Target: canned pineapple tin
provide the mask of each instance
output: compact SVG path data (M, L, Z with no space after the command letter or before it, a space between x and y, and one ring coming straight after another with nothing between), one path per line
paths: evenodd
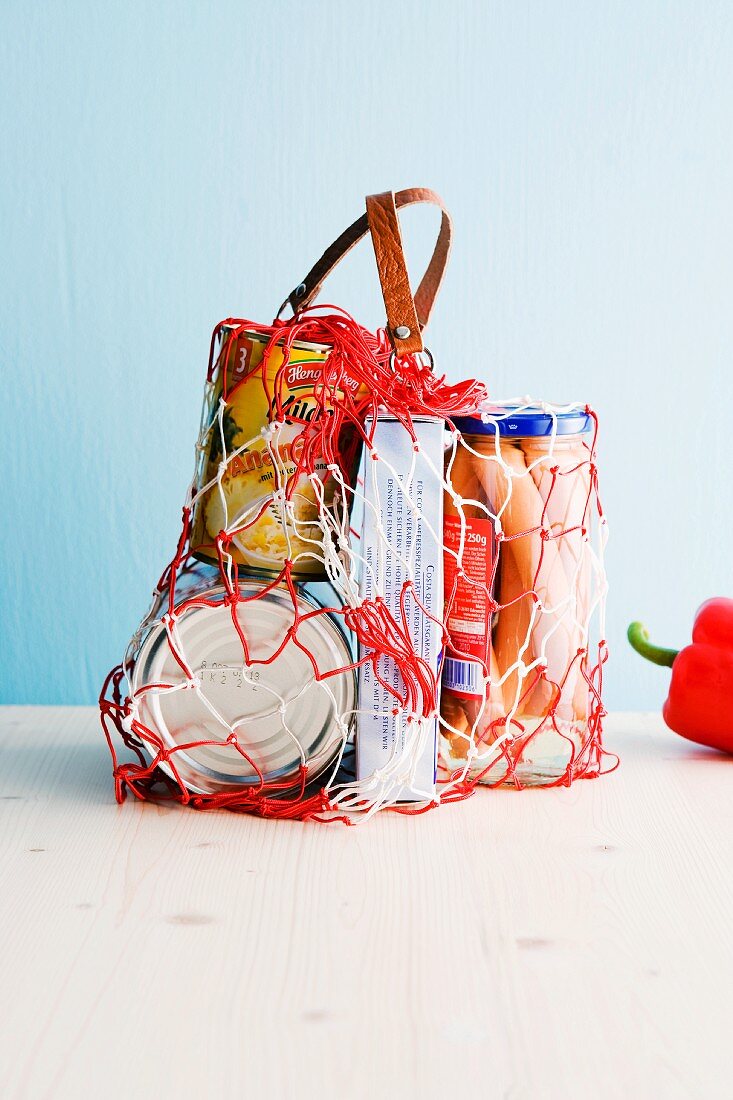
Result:
M294 341L287 356L282 346L272 345L266 355L270 337L254 331L223 325L220 334L221 345L213 377L207 388L190 548L199 560L217 562L217 537L226 532L228 553L251 574L280 575L287 560L291 561L294 579L310 579L325 576L321 518L325 511L343 520L350 507L350 494L344 492L323 459L316 464L315 475L321 484L315 485L312 477L298 471L298 464L310 425L319 408L315 390L323 381L323 364L331 351L330 347ZM338 441L338 454L347 482L354 483L361 442L352 427L343 428ZM355 393L359 385L346 377L342 385ZM269 436L267 428L278 422Z

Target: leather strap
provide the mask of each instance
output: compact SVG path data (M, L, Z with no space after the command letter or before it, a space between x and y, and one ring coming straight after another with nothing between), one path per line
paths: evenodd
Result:
M367 217L373 243L387 317L387 328L396 353L402 355L423 351L422 326L418 316L409 281L395 199L393 192L379 193L366 198Z
M443 279L450 251L452 235L452 222L441 198L428 188L411 188L396 193L389 192L367 197L367 212L346 229L328 248L302 281L288 296L278 311L278 317L288 303L295 314L313 303L328 275L356 244L371 230L387 314L389 333L398 355L423 350L421 331L427 325L434 302ZM417 203L426 203L438 206L442 212L440 231L433 254L413 300L409 285L396 210ZM394 330L403 326L410 329L409 337L395 337Z

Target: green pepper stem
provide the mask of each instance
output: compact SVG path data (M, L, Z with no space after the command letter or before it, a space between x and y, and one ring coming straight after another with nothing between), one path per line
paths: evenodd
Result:
M637 621L630 624L627 633L628 640L633 648L642 656L648 660L660 666L671 667L679 651L657 646L649 642L649 634L643 623Z

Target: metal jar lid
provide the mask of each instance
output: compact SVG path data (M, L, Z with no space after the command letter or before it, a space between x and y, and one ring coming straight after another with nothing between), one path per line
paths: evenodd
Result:
M197 602L185 608L167 628L163 620L155 623L142 645L132 676L132 693L139 722L161 740L167 749L182 745L160 766L173 776L173 767L190 792L207 794L260 784L257 768L266 783L277 783L278 793L299 785L301 764L306 766L308 783L334 762L355 710L356 684L348 642L335 620L325 612L312 614L319 606L301 593L296 597L299 617L296 642L286 636L296 620L293 599L286 588L264 592L256 582L240 582L241 601L236 605L238 623L247 642L248 662L221 584L197 594ZM315 678L314 667L321 673L338 672L321 680ZM158 751L154 740L145 742L153 757ZM239 747L227 740L234 732ZM185 673L173 650L190 672Z
M233 323L220 325L221 339L222 346L230 333L237 332L237 337L243 337L267 345L271 342L271 336L265 332L255 329L247 329ZM331 345L316 343L300 340L291 341L290 347L299 350L304 350L328 354L333 350ZM283 341L276 341L278 346L282 346Z
M553 413L547 407L536 404L523 406L514 404L498 404L486 409L483 417L479 415L453 418L453 425L464 435L489 435L507 437L536 437L577 435L592 431L593 423L592 416L579 406L556 409Z

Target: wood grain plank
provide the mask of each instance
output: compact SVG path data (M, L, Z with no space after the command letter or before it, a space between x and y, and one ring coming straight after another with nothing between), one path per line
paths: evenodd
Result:
M93 710L84 708L1 708L0 713L0 941L5 1025L0 1033L3 1097L78 1097L80 1090L165 1096L195 1094L239 1097L263 1091L274 1097L405 1095L427 1097L459 1092L469 1096L722 1096L733 1072L728 1009L733 963L727 935L732 904L731 761L678 740L650 716L613 715L607 740L622 753L622 768L613 775L564 790L479 792L472 800L413 820L384 814L363 828L323 827L113 802L107 755Z

